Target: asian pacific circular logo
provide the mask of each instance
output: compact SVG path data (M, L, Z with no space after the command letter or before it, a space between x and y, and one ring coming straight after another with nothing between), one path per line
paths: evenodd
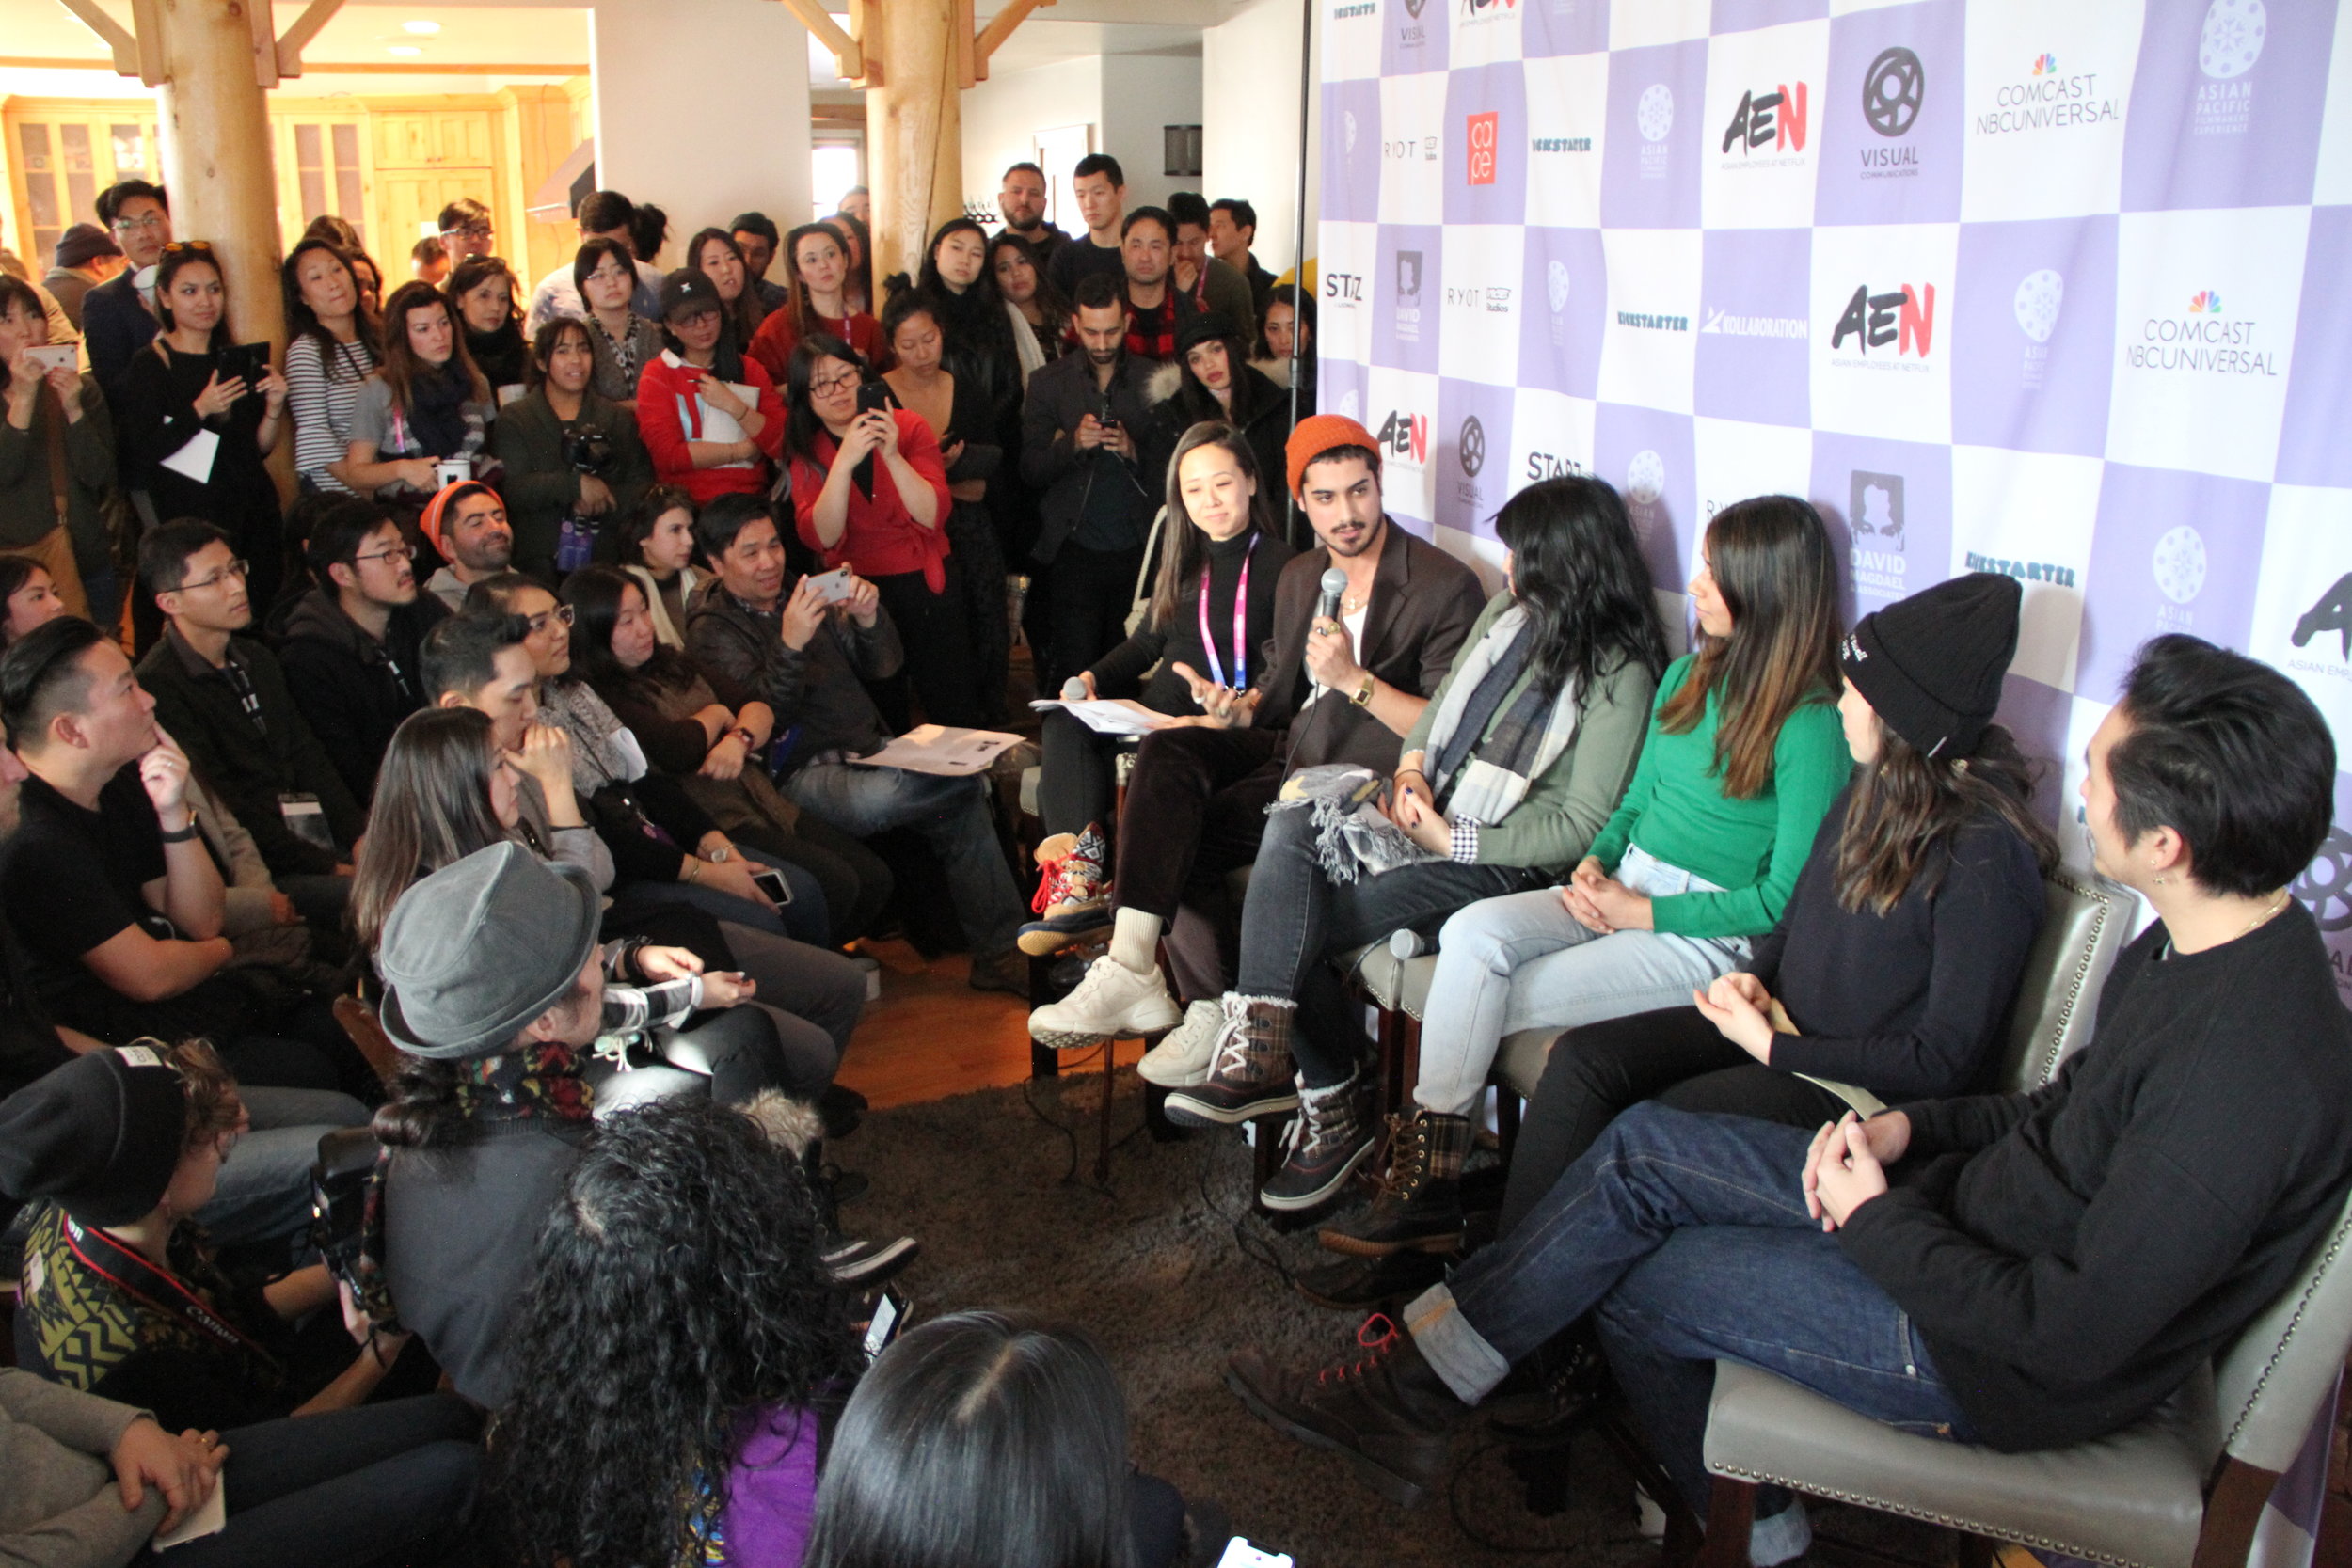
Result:
M2058 320L2063 295L2063 278L2058 272L2047 268L2029 273L2018 285L2013 301L2015 318L2021 329L2036 343L2046 342L2054 332Z
M1913 126L1920 110L1924 92L1924 69L1915 52L1897 45L1881 52L1866 73L1863 93L1863 108L1867 121L1879 135L1891 138L1903 136Z
M1352 110L1343 111L1344 148L1351 155L1356 147L1358 138L1358 124L1357 118Z
M1352 388L1344 393L1341 401L1340 412L1343 416L1351 420L1360 419L1360 404L1359 392Z
M1653 84L1645 90L1639 99L1636 111L1637 129L1645 140L1655 143L1664 140L1672 130L1675 105L1671 88L1663 82Z
M2206 547L2201 534L2191 526L2182 525L2168 531L2157 541L2153 557L2153 577L2160 591L2175 604L2187 605L2196 599L2206 579L2208 564Z
M1547 297L1552 313L1556 315L1564 310L1570 293L1571 278L1568 270L1563 262L1553 259L1548 264L1546 276Z
M2266 13L2264 0L2212 0L2204 18L2199 40L2199 65L2204 75L2220 80L2235 78L2252 68L2261 55L2266 37Z
M1661 456L1653 450L1644 450L1634 455L1628 466L1626 483L1627 499L1645 506L1653 504L1661 497L1666 482L1665 468Z

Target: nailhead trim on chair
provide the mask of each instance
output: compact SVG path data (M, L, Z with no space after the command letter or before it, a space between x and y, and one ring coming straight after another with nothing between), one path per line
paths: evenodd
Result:
M2227 1453L2258 1406L2271 1376L2299 1329L2312 1298L2315 1294L2341 1256L2348 1236L2352 1236L2352 1220L2339 1226L2331 1236L2327 1252L2288 1323L2222 1441L2222 1452Z
M2066 990L2056 1023L2042 1051L2034 1081L2039 1084L2048 1083L2057 1066L2057 1056L2079 1004L2102 932L2112 912L2110 905L2097 889L2068 877L2063 867L2054 869L2049 878L2071 894L2092 901L2095 908L2089 942L2083 944L2072 983Z
M1865 1494L1823 1487L1817 1481L1808 1481L1747 1468L1708 1466L1709 1473L1754 1483L1776 1485L1803 1494L2003 1541L2010 1541L2122 1568L2156 1568L2153 1564L2094 1551L2057 1538L2023 1533L2010 1525L1985 1523L1948 1513L1884 1500Z

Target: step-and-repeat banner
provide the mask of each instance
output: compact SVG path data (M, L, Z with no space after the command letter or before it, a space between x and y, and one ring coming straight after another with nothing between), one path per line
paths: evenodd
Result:
M2058 760L2050 803L2079 863L2081 753L2143 639L2180 629L2251 653L2293 675L2329 717L2352 768L2352 23L2324 0L1323 0L1320 406L1358 416L1385 444L1391 514L1459 553L1500 561L1490 517L1513 490L1549 474L1597 472L1625 494L1661 590L1686 581L1706 519L1741 497L1787 491L1817 502L1845 552L1850 612L1867 610L1964 570L2007 572L2025 584L2024 629L2004 711L2030 752ZM2352 997L2352 835L2340 830L2297 889L2329 929ZM2339 774L2339 821L2352 822L2352 775Z

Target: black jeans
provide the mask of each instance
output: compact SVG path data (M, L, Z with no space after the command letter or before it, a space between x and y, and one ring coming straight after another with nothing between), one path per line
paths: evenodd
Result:
M1177 964L1178 991L1186 1001L1216 996L1238 969L1239 911L1231 906L1223 884L1227 873L1254 862L1266 821L1263 808L1276 798L1283 774L1281 735L1251 729L1182 728L1146 736L1139 749L1117 842L1113 903L1171 920L1181 909L1199 913L1211 928L1200 945L1215 952L1191 955Z
M1726 1038L1692 1006L1635 1014L1570 1030L1555 1043L1514 1148L1498 1234L1508 1235L1624 1110L1646 1099L1691 1113L1737 1115L1810 1129L1841 1117L1848 1107L1836 1096L1802 1077L1763 1065Z
M886 575L874 578L881 598L899 634L905 656L904 680L879 683L875 700L894 730L903 732L912 722L905 689L910 683L928 721L953 727L983 727L978 672L975 663L972 629L967 617L961 564L951 555L946 563L946 579L943 593L931 594L919 572Z
M809 814L802 812L790 833L762 836L757 845L762 853L803 870L816 879L824 895L828 916L828 942L838 946L872 931L892 895L896 881L886 863L864 843Z
M478 1414L456 1395L444 1393L261 1423L224 1433L230 1455L222 1469L229 1512L225 1529L158 1556L142 1548L140 1560L187 1568L275 1568L296 1563L335 1563L338 1568L439 1560L457 1544L472 1505L480 1460Z
M973 672L980 724L1000 727L1005 723L1010 641L1005 560L995 527L986 508L978 502L956 501L945 524L952 546L950 587L961 593L970 638L967 657Z
M1318 861L1312 809L1301 806L1274 810L1266 817L1242 915L1236 990L1245 996L1287 998L1296 1001L1293 1051L1308 1087L1323 1088L1345 1081L1365 1053L1357 1009L1348 1004L1332 955L1409 927L1430 935L1458 909L1480 899L1526 890L1549 879L1528 868L1437 861L1412 863L1345 882L1335 881Z
M1039 696L1057 695L1060 683L1092 665L1095 660L1126 639L1125 617L1132 607L1135 586L1144 558L1141 547L1117 551L1098 551L1066 542L1055 556L1047 582L1051 690L1041 682Z
M1091 822L1109 826L1115 796L1115 758L1122 744L1133 744L1095 731L1064 710L1047 710L1041 715L1041 766L1038 795L1041 818L1047 835L1079 832Z

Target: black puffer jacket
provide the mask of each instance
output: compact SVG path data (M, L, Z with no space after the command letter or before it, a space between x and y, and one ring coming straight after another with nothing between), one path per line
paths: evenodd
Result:
M363 803L372 799L374 778L393 732L404 719L422 706L421 648L424 635L450 612L437 596L421 591L414 603L394 610L382 643L364 633L324 590L312 588L294 601L285 616L277 649L292 699L356 800Z

